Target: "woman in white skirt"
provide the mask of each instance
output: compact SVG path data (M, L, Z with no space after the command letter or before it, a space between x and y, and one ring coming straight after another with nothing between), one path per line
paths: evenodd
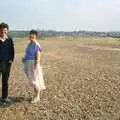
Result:
M40 91L44 89L45 89L45 85L44 83L42 69L40 63L40 58L42 50L41 46L40 45L37 41L37 36L38 34L36 30L31 30L30 33L29 39L30 41L26 49L24 58L23 59L24 67L24 71L28 79L30 84L34 89L35 95L31 102L31 103L35 103L39 101L40 99Z

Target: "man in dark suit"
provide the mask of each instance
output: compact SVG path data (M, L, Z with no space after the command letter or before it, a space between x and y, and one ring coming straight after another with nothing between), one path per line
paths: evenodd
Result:
M11 65L14 59L14 47L12 39L7 36L7 34L9 30L9 26L5 23L1 23L0 26L0 73L2 76L2 102L10 102L10 99L8 99L8 83L9 75L11 67Z

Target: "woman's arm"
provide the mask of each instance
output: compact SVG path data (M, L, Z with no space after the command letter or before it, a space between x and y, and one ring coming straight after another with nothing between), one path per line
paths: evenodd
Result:
M37 65L41 64L40 63L41 53L39 50L36 54L35 67L36 69Z

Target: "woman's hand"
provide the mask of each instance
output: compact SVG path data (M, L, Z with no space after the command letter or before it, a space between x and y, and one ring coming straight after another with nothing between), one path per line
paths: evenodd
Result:
M22 58L22 62L25 63L25 58Z
M38 69L37 68L39 65L40 64L36 62L34 65L34 69Z

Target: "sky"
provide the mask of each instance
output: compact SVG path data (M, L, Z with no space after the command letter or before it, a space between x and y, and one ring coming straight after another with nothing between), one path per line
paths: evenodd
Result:
M27 30L34 29L47 30L68 31L77 31L81 30L92 31L120 31L120 0L1 0L0 15L0 20L1 22L5 22L9 24L11 30Z

